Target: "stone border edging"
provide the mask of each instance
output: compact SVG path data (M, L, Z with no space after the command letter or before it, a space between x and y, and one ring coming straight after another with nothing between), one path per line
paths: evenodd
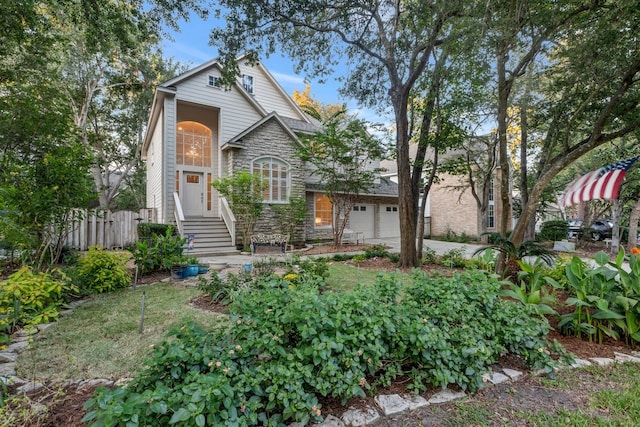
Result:
M415 410L422 407L446 403L466 397L468 393L454 391L446 388L426 399L424 396L407 394L401 396L397 394L379 395L374 397L377 408L366 404L365 409L347 408L340 418L333 415L328 415L323 422L310 424L315 427L357 427L369 425L377 421L383 416L393 415ZM0 382L8 386L16 386L16 392L24 394L37 391L45 387L43 383L22 379L16 375L15 364L18 356L29 344L30 340L40 332L52 326L55 323L39 324L33 328L20 330L12 335L12 344L0 352ZM631 350L631 354L614 352L614 358L606 358L594 357L587 360L576 358L572 364L558 368L558 370L580 368L593 365L608 366L617 363L640 363L640 352ZM508 368L502 368L501 372L495 371L488 372L482 375L483 384L482 388L507 382L517 381L525 376L523 372ZM104 379L66 380L60 382L63 386L76 385L80 388L85 387L106 386L106 387L123 385L130 381L129 377L115 381ZM89 300L85 299L72 302L63 307L60 316L68 315L75 307L83 304ZM546 370L532 372L533 376L546 374ZM301 423L294 422L288 427L303 427Z
M339 418L333 415L328 415L322 423L312 423L313 427L356 427L369 425L377 421L383 416L399 414L426 406L446 403L466 397L467 393L454 391L445 389L433 395L428 399L419 395L400 395L396 394L375 396L374 398L377 408L367 404L363 410L350 407ZM604 358L594 357L587 360L576 358L572 364L556 369L571 369L594 365L607 366L617 363L640 363L640 352L633 351L629 354L614 352L615 358ZM502 372L494 371L485 373L482 377L484 384L481 388L488 387L503 383L517 381L524 377L524 372L508 368L501 368ZM545 369L532 373L532 377L546 374ZM288 427L304 427L299 423L292 423Z

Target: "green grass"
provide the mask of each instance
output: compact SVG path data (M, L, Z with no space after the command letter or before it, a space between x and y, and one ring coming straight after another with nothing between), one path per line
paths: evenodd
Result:
M363 269L353 265L349 265L342 263L334 263L329 265L329 278L327 279L327 283L330 288L337 291L348 291L353 289L359 284L365 286L372 285L381 271ZM410 279L408 275L401 272L397 273L402 281L408 283Z
M354 266L341 263L334 263L329 266L329 276L327 280L327 285L332 289L338 291L348 291L354 289L358 284L365 285L370 285L374 283L376 278L379 273L378 271L364 269Z
M204 326L211 326L220 320L221 315L192 308L188 304L189 300L200 293L195 289L162 283L95 296L84 304L74 309L70 315L63 317L55 324L40 335L18 359L17 372L21 378L56 379L108 378L113 379L133 376L149 353L149 346L161 341L171 328L191 320ZM145 295L145 314L143 335L139 333L143 291Z

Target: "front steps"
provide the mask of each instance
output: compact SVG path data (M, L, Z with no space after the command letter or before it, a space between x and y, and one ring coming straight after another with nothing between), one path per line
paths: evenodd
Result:
M208 256L238 254L239 252L232 244L231 237L223 221L217 218L206 218L199 217L195 218L186 218L183 224L183 237L187 238L193 234L193 249L189 251L186 244L184 254L197 257Z

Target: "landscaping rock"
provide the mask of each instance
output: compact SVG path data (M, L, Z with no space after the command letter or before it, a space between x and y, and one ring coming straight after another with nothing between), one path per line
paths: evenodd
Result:
M8 386L13 386L11 385L19 386L23 385L27 383L27 381L19 377L15 376L10 376L6 377L4 376L0 376L0 383L4 384Z
M40 332L45 330L54 325L54 323L47 323L43 324L40 324L35 327L40 331Z
M344 423L341 420L336 417L332 415L328 415L322 423L317 424L313 424L314 426L319 427L346 427Z
M485 379L490 382L490 383L495 385L509 381L510 379L509 377L503 374L496 372L492 372L484 374L483 375L483 380Z
M595 357L589 359L598 365L602 366L606 366L610 365L614 363L614 360L609 358L605 358Z
M390 415L402 412L410 408L410 403L397 394L393 394L391 395L380 395L375 397L374 400L382 410L385 415Z
M0 376L5 377L11 377L16 376L15 366L15 362L8 362L10 363L6 363L0 364Z
M615 359L615 360L621 362L625 362L640 363L640 357L633 356L621 353L615 352L614 351Z
M524 374L520 371L519 371L507 368L503 368L502 370L504 373L505 374L513 380L514 380L522 376Z
M367 405L364 410L355 409L351 407L342 415L342 420L346 426L352 426L357 427L360 426L364 426L372 423L379 419L380 415L376 409Z
M444 390L432 396L428 401L431 404L437 404L450 402L450 401L466 397L466 394L463 392L456 392L448 389L444 389Z
M21 342L17 342L12 344L4 350L7 352L21 353L28 345L30 343L27 341L23 341Z
M25 393L25 394L34 392L39 390L43 388L45 386L41 383L33 382L29 382L17 388L17 391L21 393Z
M25 337L29 338L28 337L33 335L37 333L39 331L35 328L32 327L28 328L20 329L12 335L12 341L16 341L16 338Z
M581 359L576 358L572 364L570 366L574 368L578 368L583 367L590 366L593 364L587 360Z
M421 396L417 395L404 395L403 398L407 401L409 402L409 409L412 411L421 407L423 407L429 405L429 403L426 399Z
M2 363L15 362L17 358L17 354L14 352L13 352L4 351L0 352L0 363Z

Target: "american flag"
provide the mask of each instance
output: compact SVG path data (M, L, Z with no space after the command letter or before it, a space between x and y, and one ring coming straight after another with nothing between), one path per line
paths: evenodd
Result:
M636 156L604 167L598 170L589 173L581 177L569 184L562 197L561 202L561 206L567 206L581 202L596 199L617 199L622 182L625 174L640 157Z

